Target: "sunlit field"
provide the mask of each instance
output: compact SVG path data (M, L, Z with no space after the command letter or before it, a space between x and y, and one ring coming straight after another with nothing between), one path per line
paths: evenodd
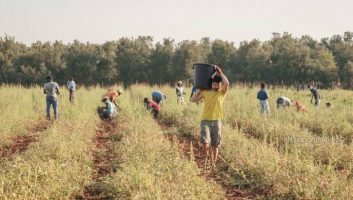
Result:
M45 95L40 87L27 88L8 86L0 86L0 156L0 199L353 199L353 92L340 90L321 90L322 100L320 107L316 108L310 102L310 90L298 91L282 89L269 90L271 112L269 116L261 115L256 97L257 90L233 86L229 91L223 104L225 115L222 128L222 138L219 158L216 170L209 170L202 166L203 162L199 155L199 124L202 104L189 103L191 88L186 88L185 104L178 104L174 88L168 86L160 87L134 85L124 90L118 101L121 109L116 120L109 122L101 121L96 112L96 107L102 105L101 98L107 88L91 87L77 89L75 104L71 105L68 99L68 92L63 87L58 98L59 106L59 120L51 122L45 120ZM155 121L143 105L143 98L151 95L152 90L158 90L167 94L167 101L162 104L159 118ZM286 96L305 105L308 113L297 112L294 108L277 109L275 103L278 96ZM331 102L332 108L325 108L325 102ZM111 89L117 89L121 87L115 86Z

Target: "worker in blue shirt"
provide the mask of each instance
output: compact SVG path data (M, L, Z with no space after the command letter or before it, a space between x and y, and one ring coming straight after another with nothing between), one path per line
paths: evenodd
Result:
M166 96L166 95L159 91L153 91L152 94L152 100L158 104L159 106L161 103L161 102L165 101L167 97Z
M268 100L269 97L267 91L265 90L266 86L265 83L261 83L261 89L257 94L257 99L259 100L260 110L262 114L266 114L269 115L270 111Z

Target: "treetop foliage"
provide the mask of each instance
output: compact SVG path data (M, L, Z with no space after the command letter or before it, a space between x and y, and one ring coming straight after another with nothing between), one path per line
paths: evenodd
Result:
M326 87L339 82L346 88L353 88L353 32L346 32L342 35L337 35L317 41L307 35L297 38L286 32L282 34L274 33L270 40L262 42L255 39L251 41L242 41L237 48L233 42L217 39L203 38L199 41L187 40L176 43L173 39L167 38L160 42L154 43L153 38L149 36L140 36L136 38L121 38L116 41L109 41L102 44L82 43L76 40L66 45L60 41L50 42L36 42L28 46L16 41L14 37L8 36L0 37L0 83L20 84L25 85L42 84L46 75L51 74L58 83L64 84L72 75L78 84L91 85L99 84L106 85L121 83L126 86L139 82L154 84L172 83L182 80L191 82L193 77L192 63L208 63L221 66L231 81L257 82L264 81L268 83L289 85L297 83L305 83L314 81Z

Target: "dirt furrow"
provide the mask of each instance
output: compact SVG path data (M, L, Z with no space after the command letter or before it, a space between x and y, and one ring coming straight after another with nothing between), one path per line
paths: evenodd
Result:
M92 182L85 186L83 190L80 195L76 195L74 199L91 200L107 200L112 198L108 191L107 185L103 181L104 177L108 176L111 173L115 172L115 168L113 164L118 160L118 156L114 154L112 149L113 141L118 139L121 137L117 132L117 126L113 123L102 121L98 129L96 130L94 142L96 148L93 152L93 161L94 167L92 175Z
M10 145L0 148L0 158L3 159L7 159L11 158L14 154L18 154L22 153L27 150L28 146L32 143L36 141L37 141L39 134L40 134L46 130L51 126L51 123L49 123L45 121L40 121L35 124L28 127L26 129L28 132L28 134L19 136L16 136L11 139L12 141Z
M206 166L204 154L202 146L198 143L196 139L184 136L181 134L179 135L167 135L166 137L171 143L175 144L183 155L196 163L200 171L200 176L203 176L206 180L210 181L214 181L222 187L226 194L226 198L230 200L239 200L252 199L256 197L256 194L247 186L236 184L232 184L230 180L230 175L229 170L232 170L228 163L222 158L218 159L215 170L211 170ZM166 123L158 122L163 131L167 129L172 126Z

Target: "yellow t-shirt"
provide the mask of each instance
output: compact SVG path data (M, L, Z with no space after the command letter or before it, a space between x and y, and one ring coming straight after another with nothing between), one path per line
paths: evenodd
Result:
M201 120L222 120L223 118L223 114L222 105L226 92L220 91L209 90L205 90L201 92L201 96L203 99L204 100L203 105L203 110Z

